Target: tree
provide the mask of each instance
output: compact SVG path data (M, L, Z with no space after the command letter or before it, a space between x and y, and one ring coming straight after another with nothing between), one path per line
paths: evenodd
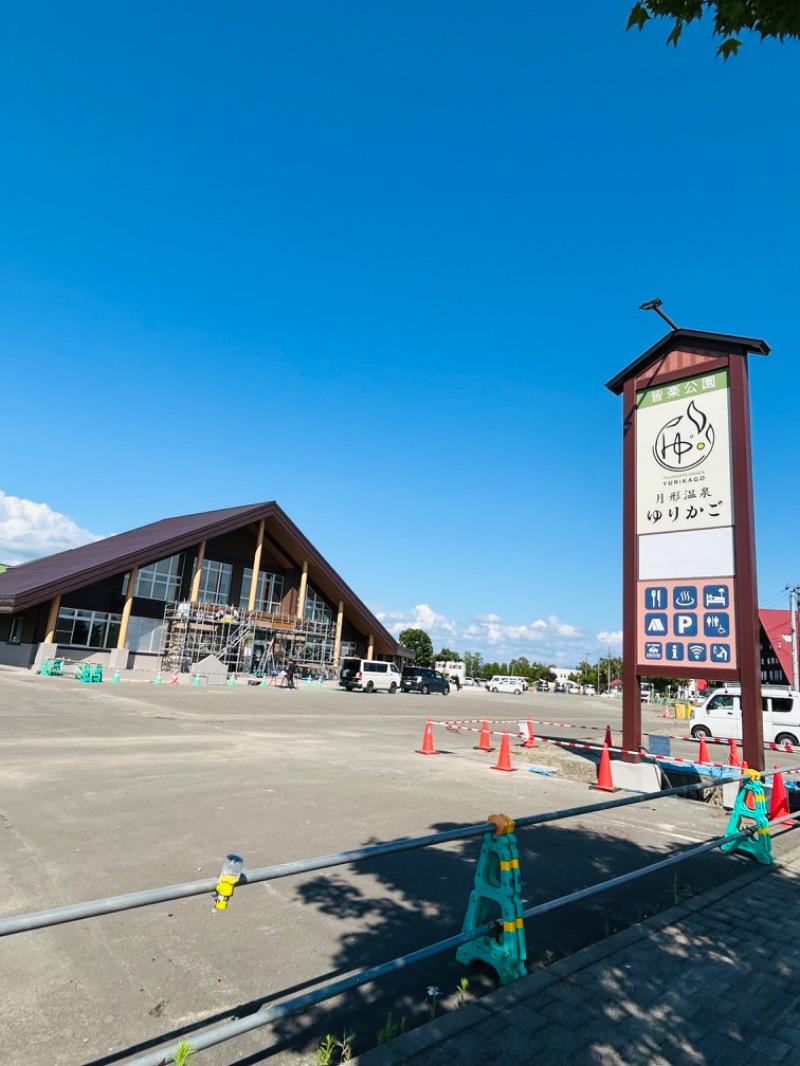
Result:
M686 24L702 17L706 9L714 14L714 34L724 38L716 53L724 59L736 54L742 43L735 35L744 30L757 32L761 38L777 38L782 42L786 38L800 38L800 3L796 0L638 0L629 14L626 30L636 25L641 30L650 18L665 18L674 20L674 25L666 40L676 46Z
M431 666L433 662L433 646L431 638L424 630L417 628L408 628L399 634L398 641L403 646L415 652L415 664L423 666Z
M462 662L461 654L448 648L442 648L436 657L436 661Z
M465 651L463 660L465 665L466 676L471 677L480 676L482 661L482 653Z

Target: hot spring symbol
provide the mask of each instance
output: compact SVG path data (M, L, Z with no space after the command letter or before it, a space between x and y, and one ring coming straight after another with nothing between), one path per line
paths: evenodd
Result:
M657 434L653 447L654 458L662 468L675 472L682 472L694 469L704 462L713 449L715 438L714 429L708 418L698 407L692 399L684 413L668 421Z

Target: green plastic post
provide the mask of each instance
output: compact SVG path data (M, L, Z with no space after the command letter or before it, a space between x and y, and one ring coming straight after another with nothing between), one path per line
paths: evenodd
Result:
M499 835L487 833L484 838L475 873L474 887L470 897L462 931L468 932L497 918L498 937L485 936L463 945L457 949L456 959L464 965L480 959L495 969L503 985L508 985L528 974L525 965L526 953L519 869L519 857L516 838L512 832Z
M769 821L763 785L759 779L751 778L740 789L730 816L725 836L733 836L743 829L742 821L745 818L756 823L755 836L733 841L721 845L721 850L728 852L739 851L750 854L759 862L770 866L773 862ZM747 805L748 796L752 797L752 807Z

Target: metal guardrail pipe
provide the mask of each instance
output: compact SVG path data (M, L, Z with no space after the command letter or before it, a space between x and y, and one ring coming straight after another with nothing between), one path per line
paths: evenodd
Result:
M218 878L206 879L157 888L0 919L0 937L31 930L214 892ZM399 840L364 848L246 871L242 875L238 887L356 862L466 838L494 830L494 825L488 822L406 840ZM569 808L515 819L516 827L526 827L596 812L617 808L719 786L719 781L713 780L649 793L637 794L595 804ZM731 781L742 780L747 775L737 775L727 779Z
M342 979L243 1018L223 1024L205 1033L193 1035L191 1042L194 1051L199 1051L216 1045L355 988L491 933L492 925L486 924L474 929ZM719 838L638 870L528 909L522 912L525 918L537 916L667 867L736 840L752 835L753 829L745 829L734 835ZM165 1062L174 1062L179 1044L170 1046L129 1061L128 1066L160 1066Z

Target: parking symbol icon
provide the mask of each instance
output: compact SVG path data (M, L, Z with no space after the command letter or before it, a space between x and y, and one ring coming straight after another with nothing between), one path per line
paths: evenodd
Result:
M693 613L676 613L673 618L673 631L676 636L685 637L697 635L697 615Z

